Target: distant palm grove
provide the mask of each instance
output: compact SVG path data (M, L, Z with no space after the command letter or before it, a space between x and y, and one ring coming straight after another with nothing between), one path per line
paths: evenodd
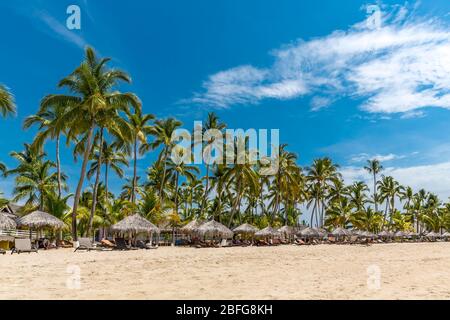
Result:
M57 216L67 224L66 236L92 235L97 230L104 230L125 217L137 212L156 224L164 223L173 226L180 226L194 219L213 219L231 227L247 222L262 228L267 226L298 225L303 219L301 210L308 210L311 214L305 223L313 227L343 227L378 232L382 230L396 231L437 232L450 228L450 204L441 202L435 194L401 185L392 177L383 175L383 167L376 159L368 161L366 168L372 190L362 181L346 186L337 166L329 158L317 159L308 167L302 168L297 164L297 156L287 150L287 145L279 146L279 171L273 176L258 175L260 163L227 165L219 163L207 165L201 177L199 167L173 162L170 156L173 146L171 134L183 124L175 118L157 119L152 115L143 113L141 101L134 93L119 91L119 84L132 82L130 76L122 71L108 67L110 58L99 59L92 48L87 48L84 59L78 67L58 84L65 94L50 94L42 98L37 114L25 118L24 129L34 127L39 130L33 141L24 144L24 150L10 153L18 166L10 169L0 162L0 172L7 177L12 176L15 180L12 199L0 198L0 208L9 202L25 202L25 211L41 210ZM60 151L61 147L71 148L75 159L82 163L75 190L68 190L67 175L61 170ZM16 106L10 89L0 84L0 114L5 118L16 113ZM138 177L138 163L145 153L157 152L157 160L148 167L145 177ZM214 129L225 130L226 126L214 113L210 113L205 121L203 130ZM112 174L123 179L122 193L111 194L109 180ZM45 149L48 140L55 141L56 150ZM124 170L132 167L132 176L126 178ZM204 141L205 147L214 141Z

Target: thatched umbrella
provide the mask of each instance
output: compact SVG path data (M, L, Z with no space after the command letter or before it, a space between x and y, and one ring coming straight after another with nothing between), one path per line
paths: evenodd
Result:
M116 232L125 233L132 233L136 234L141 233L160 233L160 229L139 214L135 214L125 218L116 224L112 226L112 230Z
M319 237L319 235L318 231L312 228L308 227L299 232L298 235L301 237L305 237L310 238L315 237Z
M391 233L387 231L384 230L378 233L379 238L380 237L383 238L389 238L391 237Z
M346 229L339 227L337 228L335 228L331 233L333 236L338 237L344 237L349 235Z
M275 229L270 226L267 227L255 233L255 236L260 237L271 237L280 235L280 233Z
M399 231L395 233L394 236L394 237L399 238L403 238L407 235L403 232L401 231Z
M363 231L365 232L360 232L359 236L360 236L373 239L374 237L375 239L376 235L368 231Z
M180 232L188 234L191 234L197 232L199 227L203 224L203 222L199 220L195 219L196 220L193 220L186 225L181 228L180 227Z
M450 237L450 233L448 231L443 234L442 235L443 238L449 238Z
M426 237L431 238L440 238L441 236L440 234L432 231L433 232L428 232L430 233L426 234Z
M214 237L218 236L219 237L226 239L227 238L232 238L233 236L233 232L228 228L224 225L214 220L205 223L200 226L197 230L199 234L204 236L211 235Z
M18 226L25 226L31 229L35 229L37 230L42 229L48 227L57 230L63 229L66 226L64 222L52 215L48 213L40 211L35 211L23 217L18 220Z
M6 215L2 213L0 213L0 229L15 229L17 225L15 221Z
M290 236L294 234L295 233L295 229L293 227L285 225L285 226L282 227L277 230L278 232L287 236Z
M233 229L233 232L236 234L254 234L260 230L256 227L252 225L245 223Z

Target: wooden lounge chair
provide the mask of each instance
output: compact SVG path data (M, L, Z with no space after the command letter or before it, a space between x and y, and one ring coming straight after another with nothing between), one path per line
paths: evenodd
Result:
M92 250L99 251L106 251L107 249L100 247L98 247L94 246L93 241L89 238L79 238L79 245L75 250L74 252L81 250L92 251Z
M115 241L116 245L114 248L114 250L123 250L121 251L130 250L138 250L138 248L132 247L133 246L127 244L124 238L116 238Z
M233 245L229 243L227 239L222 239L221 244L220 242L220 247L230 247ZM242 243L241 245L243 245Z
M15 243L14 247L11 252L11 254L16 253L20 254L21 253L29 253L33 252L38 253L38 250L33 247L31 243L31 239L15 239Z

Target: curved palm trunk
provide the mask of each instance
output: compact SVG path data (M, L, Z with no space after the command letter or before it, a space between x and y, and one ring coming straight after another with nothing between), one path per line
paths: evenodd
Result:
M98 199L98 188L100 181L100 177L102 164L103 152L103 135L104 129L102 128L100 132L100 139L99 146L100 144L99 152L99 156L96 173L96 178L94 186L93 195L93 201L90 215L89 219L88 228L87 232L88 236L92 236L93 220L95 213Z
M230 219L228 224L228 228L230 228L235 214L238 206L239 205L240 205L241 186L241 181L239 181L238 184L238 188L236 196L236 199L232 209Z
M58 199L61 199L62 192L61 173L60 151L60 135L58 132L56 139L56 154L57 170L57 174L58 192Z
M135 203L136 197L135 192L136 194L137 175L137 137L135 137L134 146L134 152L133 150L134 156L133 177L132 188L131 201L134 205Z
M87 143L84 154L82 166L80 176L75 195L73 208L72 213L72 236L74 241L77 241L78 237L77 232L77 211L83 185L86 174L87 165L89 160L89 156L91 151L93 134L95 127L95 122L92 122L89 131L87 139Z

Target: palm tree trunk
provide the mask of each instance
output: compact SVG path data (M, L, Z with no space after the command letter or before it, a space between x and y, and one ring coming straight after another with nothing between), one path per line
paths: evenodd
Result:
M99 156L97 166L95 184L94 182L93 199L92 206L90 215L89 219L88 230L87 232L89 237L91 236L92 232L93 223L93 219L95 214L97 202L98 188L100 181L100 177L102 165L103 151L103 136L104 130L105 129L101 128L100 133L99 152Z
M241 187L241 183L239 180L238 184L238 188L236 196L236 199L232 209L230 219L228 224L228 228L230 228L235 214L236 212L237 206L239 205L240 199Z
M91 152L92 142L93 133L95 128L95 122L92 122L89 130L86 144L87 144L84 152L84 156L80 176L75 195L72 213L72 236L74 241L77 241L78 237L77 232L77 211L79 202L84 181L86 174L86 170L89 159L89 156Z
M166 175L166 171L167 169L166 164L168 153L168 146L166 146L164 151L163 162L163 174L161 182L160 191L160 201L162 206L163 198L163 193L165 181Z
M108 176L109 172L109 163L105 163L105 178L104 176L105 182L105 208L107 207L109 196Z
M61 171L60 152L60 135L58 132L56 139L56 153L57 171L58 195L58 199L61 199L62 192L61 175Z
M374 201L375 211L378 212L378 203L377 198L376 181L376 173L373 174L374 191Z
M135 198L136 200L135 194L136 190L137 178L137 137L135 137L134 146L134 151L133 149L134 157L133 176L132 188L131 201L134 205L135 203Z
M204 206L205 208L206 201L209 191L209 165L210 164L206 165L206 182L204 196L202 200L201 208L200 211L200 215L203 216Z
M178 184L179 180L179 173L177 170L176 175L176 179L175 184L176 182L175 195L175 212L178 216L178 192L179 188Z

